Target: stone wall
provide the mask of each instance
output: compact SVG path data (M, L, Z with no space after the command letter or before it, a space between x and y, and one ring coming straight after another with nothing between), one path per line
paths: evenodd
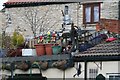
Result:
M87 28L84 28L85 25L83 25L83 6L78 3L68 3L64 4L59 4L45 5L37 6L33 8L37 8L39 14L38 15L38 19L45 15L46 14L46 10L50 10L49 11L45 17L45 19L43 19L37 24L41 24L42 20L44 24L44 25L41 26L44 27L44 31L42 32L46 33L48 31L60 31L58 30L62 29L63 17L61 10L64 10L65 5L68 5L70 10L69 9L70 15L72 19L75 24L76 25L82 29L95 30L95 28L96 24L93 24L87 25ZM31 30L29 23L24 20L25 18L25 13L24 15L26 7L17 7L15 8L6 8L6 10L10 15L12 22L12 23L8 29L7 27L7 31L9 32L13 32L17 27L20 27L21 29L21 33L25 35L26 36L31 35L34 33ZM104 3L101 3L101 18L110 19L116 19L117 21L118 17L118 11L119 13L118 4L119 0L99 0ZM39 29L37 29L37 34L40 34ZM28 8L32 8L34 7L30 7Z
M119 17L119 14L120 16L119 11L119 2L120 0L113 0L115 1L109 0L111 1L106 0L105 1L104 0L102 4L101 15L101 21L100 22L103 26L101 27L103 27L107 30L114 33L120 33L120 27L119 29L120 25L119 23L120 23L119 19L118 21Z
M101 16L100 14L101 18L108 19L113 19L118 20L119 16L119 9L118 5L120 0L98 0L102 2L101 5ZM90 30L95 30L95 28L96 24L87 24L85 29ZM82 21L82 17L78 19L80 19L80 23ZM83 26L83 29L85 25L80 25ZM81 12L80 16L82 14ZM81 8L82 8L82 7L81 6Z
M0 13L0 34L2 34L2 30L4 26L5 28L5 16L3 12L1 10Z
M119 10L118 3L119 5L119 0L102 0L103 2L101 6L102 7L101 12L101 18L111 19L115 19L118 20L118 17L119 13L118 15Z
M72 19L76 26L77 24L77 4L75 3L71 3L69 4L60 4L50 5L46 5L34 7L28 7L30 9L34 8L34 10L37 10L37 18L35 19L40 19L40 21L36 24L39 24L42 28L43 26L44 30L43 32L46 33L48 31L60 31L58 30L62 29L63 18L62 11L60 10L64 10L65 5L69 6L69 9L70 15ZM21 29L23 34L27 36L28 35L32 35L32 32L30 27L32 27L28 24L31 22L27 22L25 15L27 7L20 7L18 8L7 8L6 11L8 11L10 15L12 22L12 24L9 29L12 29L13 32L15 28L16 29L19 26ZM41 33L39 32L39 28L35 31L37 31L37 34ZM31 16L28 13L29 17ZM40 24L44 23L43 24L43 25Z

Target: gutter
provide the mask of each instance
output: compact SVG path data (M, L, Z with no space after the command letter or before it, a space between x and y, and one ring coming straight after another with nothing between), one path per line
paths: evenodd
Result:
M4 5L6 9L7 8L18 7L27 7L36 6L47 5L60 4L74 3L77 3L75 2L28 2L30 3L26 2L19 2L21 3L16 2L14 3L4 3L3 7Z
M120 61L120 55L116 55L112 56L113 55L109 56L92 56L84 57L80 57L74 56L73 59L74 62L83 62L87 61L88 62L101 61Z

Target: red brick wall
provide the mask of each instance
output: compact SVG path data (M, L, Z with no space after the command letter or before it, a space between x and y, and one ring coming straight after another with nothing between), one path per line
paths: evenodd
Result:
M99 23L99 26L103 29L105 29L111 32L118 33L120 34L120 20L106 19L101 19Z

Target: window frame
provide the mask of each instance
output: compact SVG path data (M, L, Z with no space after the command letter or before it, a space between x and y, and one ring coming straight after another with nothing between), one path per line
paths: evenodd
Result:
M98 23L99 20L100 20L100 18L101 14L100 16L101 8L101 3L100 2L98 3L87 3L83 4L83 24L93 24ZM99 7L99 19L97 22L94 22L94 7L97 7L95 6ZM91 9L90 22L86 22L86 8L88 7L92 8Z
M117 77L117 79L120 78L120 75L109 75L109 80L116 80Z
M89 71L89 80L93 80L97 77L98 71L98 69L96 68L90 68Z

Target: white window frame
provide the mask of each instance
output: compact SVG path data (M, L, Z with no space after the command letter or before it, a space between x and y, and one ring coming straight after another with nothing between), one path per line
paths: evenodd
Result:
M107 73L107 76L108 80L120 80L120 73ZM110 79L110 77L111 75L114 79ZM119 77L119 79L115 79L117 77Z
M96 78L98 73L98 69L96 68L90 68L89 71L89 80L95 80L95 78Z

